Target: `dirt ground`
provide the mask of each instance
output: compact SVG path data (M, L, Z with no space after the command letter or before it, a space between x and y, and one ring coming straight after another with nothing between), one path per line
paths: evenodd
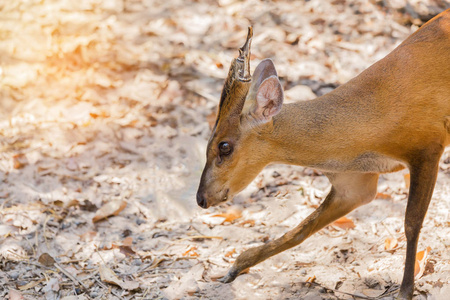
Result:
M205 149L215 115L222 85L230 63L245 39L248 25L253 24L252 69L264 58L273 58L285 90L286 101L305 101L329 92L383 57L432 16L450 6L448 1L377 1L361 0L312 1L96 0L60 1L26 0L0 2L0 299L11 299L389 299L401 280L406 246L403 223L407 195L408 175L406 171L381 176L376 200L317 233L299 246L284 252L256 266L229 285L216 282L244 250L280 236L296 225L318 206L331 187L326 178L314 170L291 166L273 165L267 167L247 189L227 204L203 210L196 205L195 195L205 158ZM435 192L421 233L415 299L447 299L450 292L450 150L443 155Z

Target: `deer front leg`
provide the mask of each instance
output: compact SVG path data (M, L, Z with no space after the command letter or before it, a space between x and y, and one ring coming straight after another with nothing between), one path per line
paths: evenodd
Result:
M423 221L429 205L433 192L439 168L439 160L443 149L420 156L418 155L415 162L410 165L410 188L405 217L405 235L407 240L407 244L404 274L398 299L412 300L414 288L414 272L417 248L419 236Z
M376 196L377 186L378 174L351 173L327 174L333 187L323 202L317 209L295 228L279 238L261 246L249 249L244 252L239 256L226 276L220 279L221 282L226 283L232 282L242 271L255 265L274 255L297 245L313 234L332 222L347 214L354 209L363 204L370 202Z

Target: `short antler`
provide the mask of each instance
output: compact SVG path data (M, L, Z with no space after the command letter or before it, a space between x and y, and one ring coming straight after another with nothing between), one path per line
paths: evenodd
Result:
M250 69L250 52L251 42L253 34L253 30L251 25L248 28L248 33L247 38L245 43L239 50L239 57L236 59L243 64L243 68L239 71L239 76L238 78L240 81L247 82L251 80Z

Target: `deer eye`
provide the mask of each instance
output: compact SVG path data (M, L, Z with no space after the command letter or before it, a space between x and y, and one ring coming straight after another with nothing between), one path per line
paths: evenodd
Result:
M227 142L221 142L219 145L219 150L221 155L228 155L230 154L232 150L232 146Z

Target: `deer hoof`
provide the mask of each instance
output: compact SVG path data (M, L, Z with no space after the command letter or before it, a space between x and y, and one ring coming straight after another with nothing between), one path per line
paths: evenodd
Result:
M227 275L219 279L218 281L222 283L230 283L234 281L239 274L240 273L232 269L227 273Z

